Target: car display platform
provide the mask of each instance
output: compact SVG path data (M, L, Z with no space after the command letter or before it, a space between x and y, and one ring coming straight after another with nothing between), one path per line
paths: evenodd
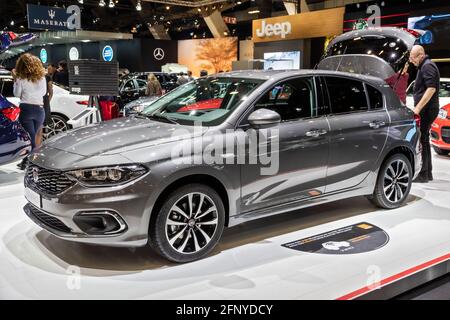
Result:
M15 169L15 164L0 167L0 299L263 299L388 299L450 272L450 158L433 154L435 180L426 184L414 184L406 205L396 210L382 210L375 207L363 196L318 206L251 222L226 230L217 248L206 259L186 264L173 264L159 257L147 247L135 249L104 247L74 243L59 239L42 230L28 219L22 209L25 203L22 183L23 173Z

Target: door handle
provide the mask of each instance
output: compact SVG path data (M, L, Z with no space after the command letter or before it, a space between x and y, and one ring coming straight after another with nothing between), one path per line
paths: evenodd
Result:
M374 129L378 129L380 127L385 125L385 122L383 121L373 121L369 123L369 127Z
M328 132L326 130L322 129L313 129L311 130L306 132L305 135L309 137L318 137L322 135L324 135Z

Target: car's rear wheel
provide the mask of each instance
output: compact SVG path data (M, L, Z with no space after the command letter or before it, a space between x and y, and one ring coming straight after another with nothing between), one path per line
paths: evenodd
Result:
M169 260L180 263L188 262L203 258L216 246L223 232L225 217L225 211L222 199L215 190L205 185L199 184L189 184L174 191L165 199L163 204L159 210L155 219L152 219L149 230L149 241L154 250L161 255Z
M435 146L433 146L434 151L439 155L443 155L445 156L449 154L449 150L447 150L441 149Z
M393 209L402 205L410 192L413 174L412 166L408 158L402 154L395 154L386 160L381 167L378 175L374 193L369 199L377 206L388 209Z
M67 123L67 119L62 116L56 114L52 114L51 117L50 123L44 127L43 132L43 136L44 140L45 140L59 133L64 132L70 129L70 125Z

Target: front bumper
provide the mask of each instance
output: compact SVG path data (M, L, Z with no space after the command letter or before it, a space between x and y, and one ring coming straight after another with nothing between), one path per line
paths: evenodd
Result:
M25 213L37 224L57 237L72 241L101 245L133 247L146 245L148 238L148 223L151 210L148 198L152 191L152 186L147 180L147 174L125 185L113 187L88 188L75 184L60 194L53 196L46 195L25 183L25 196L28 201L24 208ZM100 234L87 234L73 218L82 215L106 213L116 216L121 223L121 227L117 232Z
M430 134L431 132L431 141L432 145L438 148L445 150L450 150L450 119L441 119L437 118L433 123L431 127Z

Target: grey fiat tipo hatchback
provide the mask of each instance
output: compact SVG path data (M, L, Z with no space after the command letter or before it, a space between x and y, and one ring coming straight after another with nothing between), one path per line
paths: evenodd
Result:
M53 137L31 155L25 178L26 214L41 227L61 238L74 241L115 246L142 246L148 243L157 252L171 261L186 262L202 258L210 252L218 242L224 228L250 220L349 197L366 196L377 206L389 209L398 207L404 203L421 165L418 124L412 111L405 107L383 79L395 73L402 61L406 61L415 38L404 30L388 29L382 32L366 30L348 33L336 38L330 45L318 69L290 71L246 71L223 73L194 80L161 97L138 114L69 131ZM374 52L382 46L386 54L367 54L367 50Z

